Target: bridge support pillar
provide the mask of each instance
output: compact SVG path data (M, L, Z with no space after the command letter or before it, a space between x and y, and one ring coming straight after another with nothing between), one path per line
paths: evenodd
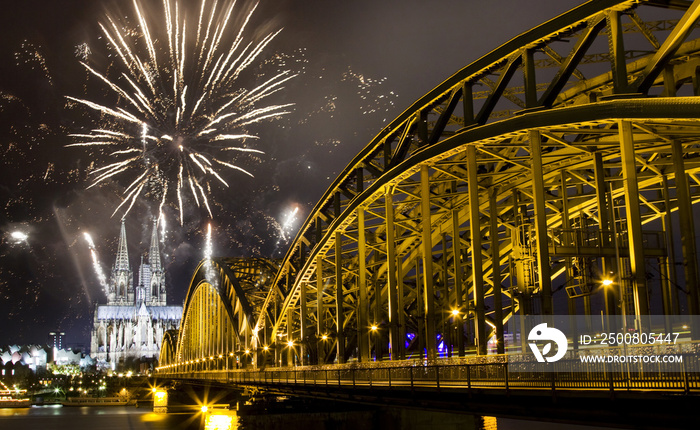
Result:
M319 255L316 260L316 274L317 306L316 313L317 317L316 336L317 345L316 348L317 352L316 355L317 357L316 364L324 364L325 360L325 347L326 341L321 337L325 335L325 309L323 299L323 289L324 285L323 272L323 258Z
M570 230L570 223L569 204L567 180L567 174L565 170L560 171L560 195L562 199L562 206L561 221L563 230L562 237L564 243L569 244L573 239ZM569 316L569 320L572 330L573 349L578 351L578 328L576 324L576 316L577 312L576 303L576 299L567 293L567 304ZM573 272L572 258L568 256L565 259L566 274L565 285L568 285L574 279Z
M501 282L500 251L500 245L498 227L497 188L493 188L489 194L489 219L490 223L489 230L493 289L495 329L497 345L497 354L505 354L504 339L503 312Z
M666 269L668 276L666 284L668 291L668 310L667 315L680 315L678 291L675 287L677 280L675 250L675 244L673 232L673 227L671 221L671 205L670 201L668 179L666 175L662 175L662 191L664 202L664 207L665 211L662 220L662 226L664 231L667 251L667 257L665 261L667 267Z
M462 257L460 229L459 214L459 209L452 209L452 248L454 272L454 303L457 314L453 316L453 323L456 328L455 333L457 342L458 354L461 357L465 355L464 328L464 322L468 320L468 313L466 309L463 309L463 287L464 283L462 265Z
M395 360L399 359L399 346L402 340L399 336L399 324L398 317L399 313L404 311L398 307L398 295L395 240L394 211L393 202L393 194L391 188L387 187L385 195L386 239L387 269L387 296L389 327L389 338L390 354L391 360Z
M623 181L626 203L625 201L628 240L634 297L635 315L638 320L638 328L643 332L648 330L649 326L648 316L649 310L646 280L644 249L641 220L638 181L636 167L636 157L631 122L622 120L619 123L619 135L621 154Z
M601 242L601 246L605 248L610 247L610 238L607 233L610 231L609 224L607 196L607 188L605 184L605 171L601 152L595 152L593 156L594 160L594 172L596 188L596 196L598 212L598 220ZM616 329L610 326L615 319L609 317L617 314L617 309L614 292L614 288L604 287L603 291L605 310L607 317L606 325L611 332ZM602 259L602 270L604 279L609 278L611 274L616 272L611 258L606 257Z
M287 348L287 366L291 367L294 366L294 358L296 346L297 342L295 342L293 337L294 315L294 310L291 306L287 311L287 339L288 343Z
M541 141L541 133L537 130L530 130L529 135L530 146L531 168L534 208L537 254L537 264L538 268L541 297L541 311L543 315L553 315L553 310L551 280L551 271L548 245L547 216L545 210L545 199Z
M690 315L696 315L700 313L698 297L698 271L692 203L690 196L690 192L683 159L683 149L680 140L674 140L671 145L672 147L672 157L675 174L675 179L681 236L681 241L683 256L683 265L685 270L686 286L688 290L688 307ZM700 338L700 327L693 326L691 331L691 335L694 340Z
M308 316L307 293L308 284L305 282L300 282L300 297L299 301L300 321L299 350L299 363L301 366L308 364L307 353L308 331L307 322Z
M487 353L487 343L485 315L483 267L479 205L478 183L477 172L476 149L473 145L467 146L467 162L469 210L471 247L470 248L472 267L472 280L474 293L475 315L475 330L477 350L477 354L484 355Z
M341 233L337 232L335 234L335 273L336 293L335 297L336 307L336 330L337 360L339 364L345 363L345 336L344 331L345 317L343 303L344 299L343 288L342 259L342 238Z
M431 224L429 170L428 165L422 165L420 173L421 209L422 248L423 264L423 294L425 333L425 343L427 351L427 358L430 360L437 358L437 340L436 335L434 291L433 266L432 245L432 231Z
M368 316L369 309L367 285L366 258L365 214L364 208L357 208L357 214L358 236L358 271L357 284L358 292L357 315L357 341L360 361L365 362L370 361L370 343L369 328L370 328Z

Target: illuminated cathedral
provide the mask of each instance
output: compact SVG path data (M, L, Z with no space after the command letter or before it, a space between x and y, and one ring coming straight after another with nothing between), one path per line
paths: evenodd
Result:
M94 325L91 338L91 355L96 360L98 368L114 370L138 365L142 362L152 362L158 358L164 332L179 328L182 311L182 306L168 306L166 298L165 273L161 260L156 221L154 221L150 247L145 262L143 255L140 261L136 286L134 286L134 275L129 261L125 223L122 221L116 260L113 266L107 293L107 304L96 304L94 316Z

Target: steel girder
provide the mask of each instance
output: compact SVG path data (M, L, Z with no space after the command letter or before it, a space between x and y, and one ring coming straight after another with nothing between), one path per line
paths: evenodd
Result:
M693 204L699 201L700 161L697 142L700 135L700 40L693 38L700 2L593 0L516 37L458 72L419 99L388 125L349 163L312 210L278 268L253 294L255 305L245 305L240 295L218 294L228 300L237 344L260 354L252 363L281 365L410 358L488 353L488 339L495 339L495 352L505 352L505 331L515 334L512 318L530 314L634 314L642 328L648 313L700 313ZM656 20L659 7L678 19ZM603 289L600 284L605 277L613 277L615 288ZM202 346L186 346L203 357ZM190 323L183 318L182 334Z
M270 333L269 338L293 343L292 353L299 363L390 357L397 360L410 354L436 357L441 342L450 353L463 355L465 348L486 354L487 341L495 332L498 352L503 352L503 327L517 313L589 312L598 305L607 313L647 314L657 305L649 300L649 290L662 289L663 312L679 311L679 306L697 309L696 256L688 238L687 274L674 273L671 220L681 211L687 228L692 222L693 187L698 175L696 140L699 134L698 64L699 40L686 41L697 20L697 3L591 1L524 33L461 70L420 99L387 126L355 158L327 190L302 227L271 284L255 327ZM678 21L653 21L655 7L677 8ZM596 283L612 271L621 293L602 292ZM650 272L658 273L655 281L646 280Z

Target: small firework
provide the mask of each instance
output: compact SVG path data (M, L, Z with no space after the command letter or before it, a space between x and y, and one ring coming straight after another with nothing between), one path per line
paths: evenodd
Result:
M88 44L86 43L81 43L75 47L75 56L85 62L92 53L90 48Z

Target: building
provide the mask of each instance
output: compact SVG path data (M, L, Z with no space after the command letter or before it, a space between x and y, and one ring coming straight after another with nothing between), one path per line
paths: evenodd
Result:
M125 225L122 219L118 248L107 292L107 304L96 304L94 316L94 325L91 338L91 356L96 359L98 368L115 370L126 366L133 367L144 361L148 362L158 358L164 333L169 330L178 329L182 312L182 306L167 306L165 283L165 273L161 260L157 230L157 221L154 221L149 251L146 261L141 256L136 287L134 287L134 275L129 260Z
M63 339L65 335L65 333L57 330L49 333L49 346L53 347L55 350L62 349L63 349Z

